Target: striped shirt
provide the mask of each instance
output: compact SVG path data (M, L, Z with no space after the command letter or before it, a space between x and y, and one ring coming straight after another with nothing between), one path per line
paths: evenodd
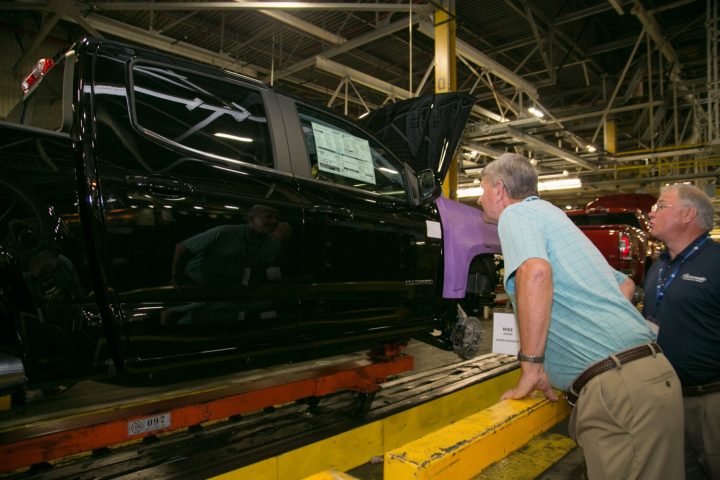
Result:
M533 195L520 202L506 207L500 216L498 226L505 266L505 289L515 306L515 272L529 258L540 258L549 262L552 268L553 296L551 320L545 354L545 369L554 387L567 390L578 375L592 364L614 353L655 340L655 336L635 307L624 297L618 285L626 279L625 275L612 269L602 255L590 241L572 222L562 210Z

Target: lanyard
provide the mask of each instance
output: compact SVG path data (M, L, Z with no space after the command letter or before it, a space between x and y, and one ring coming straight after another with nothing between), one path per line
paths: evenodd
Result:
M679 271L687 260L694 255L707 240L710 237L705 236L699 243L695 245L689 253L683 257L679 264L673 270L666 281L662 281L664 269L666 265L663 265L660 269L658 275L658 281L656 289L656 309L658 308L669 286L675 278Z

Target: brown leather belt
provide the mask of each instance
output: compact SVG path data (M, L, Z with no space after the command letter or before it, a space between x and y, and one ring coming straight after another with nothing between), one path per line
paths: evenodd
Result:
M683 387L682 390L684 396L698 396L710 393L720 392L720 382L715 382L707 384L696 386Z
M614 354L603 360L592 365L582 372L573 383L569 391L564 393L570 406L574 406L582 389L591 379L600 374L618 367L623 364L652 355L663 353L658 344L654 343L645 344Z

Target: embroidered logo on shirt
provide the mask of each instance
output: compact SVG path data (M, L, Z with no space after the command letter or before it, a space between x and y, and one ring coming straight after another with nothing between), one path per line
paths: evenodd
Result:
M687 273L685 273L680 277L684 280L696 282L701 283L705 282L708 279L705 277L694 276Z

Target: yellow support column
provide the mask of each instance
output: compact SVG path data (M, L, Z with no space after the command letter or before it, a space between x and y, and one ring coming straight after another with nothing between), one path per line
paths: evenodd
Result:
M616 124L614 120L608 118L604 125L604 150L611 154L616 154Z
M457 90L456 71L456 33L455 0L443 0L440 8L435 10L435 93L453 92ZM443 185L443 192L448 198L457 199L458 175L458 159L456 155L452 160Z

